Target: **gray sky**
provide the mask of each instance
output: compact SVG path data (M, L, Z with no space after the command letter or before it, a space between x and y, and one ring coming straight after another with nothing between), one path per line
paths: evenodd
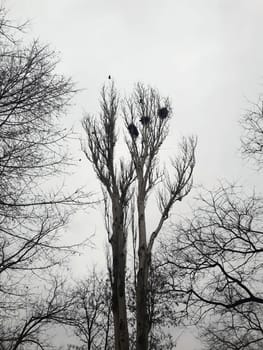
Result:
M218 179L226 178L230 181L240 181L251 190L259 182L260 178L247 163L240 158L238 150L241 131L237 121L249 106L249 101L257 101L258 95L263 92L262 77L263 48L262 44L263 22L263 2L259 0L139 0L17 0L6 0L5 3L12 17L22 22L26 19L31 19L29 36L39 37L42 42L48 43L61 54L60 70L74 79L80 88L86 88L75 99L76 105L68 116L70 122L79 125L84 110L93 112L97 111L97 100L100 88L107 79L108 74L112 75L118 88L123 92L129 92L135 82L140 81L158 88L161 94L170 96L174 109L174 117L171 123L171 135L164 147L163 154L165 158L174 151L177 140L183 135L196 134L199 140L198 145L195 183L210 187L217 184ZM99 223L101 219L101 213L90 212L94 223L92 227L89 214L75 221L70 228L81 237L87 233L82 229L87 225L97 236L99 241L103 240L103 231ZM79 181L93 183L92 173L84 161L78 174ZM177 350L191 350L190 345L183 345Z
M31 35L39 38L59 51L62 61L60 65L61 71L72 76L80 88L87 89L76 98L77 107L70 116L75 123L82 118L83 110L96 111L99 90L109 74L113 76L119 89L128 93L137 80L158 88L161 94L170 96L173 102L175 115L171 127L172 137L166 146L172 151L174 143L174 137L192 133L199 136L198 161L196 172L196 182L207 185L214 184L216 179L223 177L244 180L246 176L240 167L244 166L238 156L240 130L238 124L239 117L249 105L247 100L256 100L258 95L262 90L262 72L263 50L261 43L263 27L263 3L259 0L192 0L184 1L170 0L166 1L146 0L142 1L84 0L8 0L6 3L13 17L20 20L31 19Z

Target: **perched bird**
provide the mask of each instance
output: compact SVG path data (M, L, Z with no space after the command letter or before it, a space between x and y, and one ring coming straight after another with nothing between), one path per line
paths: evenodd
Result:
M139 103L142 104L143 104L143 100L144 99L140 98Z
M129 132L132 137L136 138L140 135L139 134L137 127L132 123L130 124L129 124L128 128Z
M110 76L109 74L108 79L111 80L111 75Z
M165 107L160 108L158 110L158 114L159 118L163 120L163 119L167 118L168 114L168 109Z

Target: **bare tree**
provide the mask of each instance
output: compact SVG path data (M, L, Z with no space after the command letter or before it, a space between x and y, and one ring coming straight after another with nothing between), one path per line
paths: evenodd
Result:
M112 309L111 287L109 279L95 271L85 280L77 281L75 287L69 292L70 298L73 302L64 312L60 317L62 324L70 327L84 348L91 349L114 349L114 339ZM166 276L156 263L151 268L149 276L148 295L148 313L150 321L149 346L150 349L171 349L175 348L175 341L167 328L174 325L175 320L173 314L177 304L175 298L171 298L171 294L163 293L163 288L166 284L165 279ZM136 349L136 295L132 273L127 270L126 279L127 313L130 337L130 349Z
M24 299L30 300L34 311L36 311L37 297L34 293L34 285L43 279L46 270L49 277L51 267L59 266L72 251L74 247L59 245L59 238L63 228L81 201L82 193L78 190L68 194L63 191L63 179L58 177L71 162L67 149L67 139L71 132L62 125L62 117L75 91L72 81L56 73L57 58L54 52L36 41L25 46L22 41L16 40L17 30L22 29L12 24L6 16L5 10L1 8L0 13L0 186L0 308L1 336L8 334L8 349L16 349L20 343L30 342L33 338L31 330L36 329L45 322L49 314L54 305L47 302L47 309L33 315L31 320L24 318L24 324L16 313L17 325L13 314L21 309L21 316L28 307ZM57 183L57 187L51 186L51 179ZM57 285L49 288L57 293Z
M140 122L139 131L142 139L138 143L132 133L131 138L127 140L127 145L134 163L136 175L137 204L138 226L138 266L136 292L136 317L137 323L136 346L137 350L148 349L148 335L150 330L149 317L147 310L147 296L149 271L151 264L151 256L154 243L165 222L169 215L171 209L175 202L180 201L189 193L192 185L192 176L195 163L194 153L196 142L195 138L184 139L181 146L182 154L172 162L174 172L172 180L167 171L160 172L158 168L158 153L168 133L168 125L171 114L171 108L168 99L162 100L157 91L151 88L146 89L143 85L138 84L132 97L126 101L126 105L123 110L124 115L127 126ZM161 188L159 192L158 202L161 216L156 228L149 236L147 241L146 218L145 213L147 200L151 191L162 180Z
M241 150L244 156L249 159L254 160L259 168L263 167L262 166L263 144L263 101L261 96L257 103L252 104L252 108L246 112L241 120L241 125L243 129L243 134L241 140Z
M167 293L164 287L167 285L166 280L166 275L163 270L161 265L155 260L151 262L151 265L148 278L147 295L147 311L149 322L149 326L150 330L148 335L149 349L174 349L176 346L176 341L171 332L170 327L174 327L177 321L173 314L177 308L177 296L172 292ZM136 288L132 274L127 273L127 291L128 315L130 334L130 349L136 349Z
M167 287L183 295L181 306L186 305L178 309L178 316L188 316L192 322L197 323L203 322L203 335L208 343L208 349L257 349L262 348L262 327L263 323L262 314L263 297L262 290L262 261L263 243L262 239L263 205L262 198L255 195L245 196L234 186L227 187L223 186L217 190L201 196L195 205L196 209L192 217L176 227L175 233L170 240L164 243L163 250L163 259L167 262L166 270L171 279ZM176 275L176 280L172 277Z
M262 327L262 308L256 304L247 304L240 307L220 313L216 312L214 316L214 320L209 323L204 324L201 329L201 337L205 342L207 349L224 350L232 349L233 350L258 350L262 349L263 336Z
M71 326L76 336L77 336L84 348L89 350L96 349L103 350L113 349L113 325L111 305L111 288L109 280L94 271L86 280L78 281L75 288L74 287L71 293L74 302L71 307L67 309L61 323Z
M206 343L208 349L261 349L263 344L262 320L262 308L263 300L261 280L262 270L262 196L254 194L246 196L242 187L221 185L218 189L202 194L195 203L192 217L176 226L170 240L164 243L162 247L162 262L167 261L166 269L168 284L165 289L181 295L181 301L177 316L185 322L186 318L201 328L201 334ZM259 102L252 105L252 109L248 110L240 121L243 129L241 152L249 160L254 160L258 168L262 167L263 126L262 121L262 97Z
M53 277L52 279L46 288L42 288L42 290L35 291L35 296L32 292L28 293L27 289L32 287L25 288L24 294L21 290L19 297L19 304L17 299L18 293L16 295L14 299L15 302L13 306L7 308L3 314L3 309L1 309L0 326L1 333L0 336L0 341L1 345L4 350L14 350L21 349L21 347L30 349L32 345L41 349L49 348L50 344L47 338L47 331L50 326L61 322L62 315L70 308L73 303L73 299L64 293L65 283Z
M112 284L115 339L115 350L129 349L129 342L126 299L125 294L125 283L128 229L129 219L129 206L131 198L135 198L137 219L138 239L138 268L136 274L136 312L137 332L136 349L148 349L148 341L150 328L149 317L147 310L147 293L152 250L156 239L175 202L180 201L189 193L192 185L192 176L195 163L194 151L197 143L194 138L184 139L181 146L181 155L172 162L174 174L172 179L166 170L160 171L158 167L158 157L159 151L168 133L168 125L172 112L168 99L162 99L157 91L151 88L146 88L141 84L137 84L131 97L123 101L122 112L129 135L125 138L130 157L126 162L122 159L116 159L115 147L117 140L116 126L118 106L118 98L113 83L107 92L105 86L102 91L101 107L102 111L98 119L88 114L83 121L83 125L88 137L87 144L84 150L96 173L104 189L108 237L112 250L112 259L109 263L109 268ZM158 203L161 214L157 227L151 234L147 234L145 212L146 204L151 191L160 184Z
M112 295L112 307L114 320L115 350L129 349L129 341L126 304L125 287L126 256L127 236L126 223L127 225L127 214L128 202L130 198L130 188L134 178L134 171L131 161L126 167L124 161L120 161L118 170L115 164L114 155L117 138L116 131L116 116L118 105L118 97L112 84L108 97L104 87L101 95L102 98L101 103L102 112L98 120L88 115L83 121L83 125L88 137L88 147L84 149L86 155L92 164L97 175L104 188L105 203L108 203L107 199L109 196L111 203L111 213L110 224L108 227L109 241L111 245L113 261L111 268Z

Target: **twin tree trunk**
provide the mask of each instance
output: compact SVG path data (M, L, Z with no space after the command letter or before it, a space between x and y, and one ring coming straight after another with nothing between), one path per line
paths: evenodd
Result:
M125 286L126 268L126 249L127 239L125 230L124 215L124 208L117 195L114 195L112 206L113 222L113 233L111 241L113 261L112 268L113 281L112 286L112 307L114 322L115 346L115 350L129 350L129 335L127 317L126 294ZM137 201L138 217L139 239L139 248L138 252L139 264L137 276L136 291L136 350L148 350L149 320L147 309L148 276L150 265L150 253L147 248L145 213L145 191L141 190Z
M149 192L159 183L161 178L157 164L159 151L168 133L169 114L171 109L168 99L162 99L157 91L151 88L147 88L138 83L130 99L124 99L123 115L130 137L126 141L131 157L127 163L120 159L114 159L114 151L117 140L116 121L119 100L113 82L108 90L103 86L101 103L102 111L99 121L89 114L82 122L88 136L88 148L84 151L93 166L100 181L106 189L111 201L111 207L110 228L108 232L112 233L110 240L112 251L111 279L112 285L112 307L114 323L115 350L129 350L129 340L125 283L126 273L128 209L129 201L137 195L138 235L138 266L136 284L136 350L148 350L149 342L150 322L148 312L148 280L151 261L152 248L155 240L168 216L169 212L176 201L181 201L189 192L192 186L192 175L195 162L194 152L196 145L195 138L183 139L181 147L182 154L180 159L176 157L172 163L174 170L174 183L166 173L164 169L163 184L163 191L159 191L158 200L161 216L156 228L152 233L147 242L145 208L146 203ZM165 116L161 112L165 110Z
M114 323L115 345L115 350L129 350L129 335L127 317L126 292L125 288L126 266L126 249L127 239L124 227L124 209L116 194L112 204L113 224L113 234L111 241L113 261L112 268L113 277L112 292L112 307ZM151 260L151 255L147 247L146 227L145 214L145 191L140 189L137 201L138 217L139 239L139 245L138 256L139 264L137 276L136 291L136 350L148 350L148 338L150 329L147 308L148 277Z
M115 344L115 350L129 350L129 337L127 317L125 282L126 266L126 236L124 226L123 209L119 201L114 200L112 205L113 221L113 235L111 241L113 257L113 280L112 291L113 295L112 302L112 306L114 322ZM136 291L136 350L148 350L148 338L150 329L147 308L148 276L151 260L151 254L148 250L147 245L145 211L145 196L144 191L139 192L140 194L137 201L139 234L139 248L138 252L139 264L137 276Z

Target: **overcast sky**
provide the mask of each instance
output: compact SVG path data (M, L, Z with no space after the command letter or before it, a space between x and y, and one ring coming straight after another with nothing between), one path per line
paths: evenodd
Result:
M172 153L177 141L183 135L194 134L198 136L197 163L194 182L209 187L216 185L217 181L222 178L243 183L251 190L255 185L259 186L259 176L239 155L241 129L238 123L240 117L249 106L249 101L257 101L259 94L263 93L263 47L262 43L263 23L263 4L262 0L133 0L6 0L5 3L12 17L21 22L27 19L31 20L28 35L39 39L58 51L61 57L60 70L77 82L79 88L86 88L75 99L75 105L68 117L71 123L79 125L84 110L93 112L97 111L97 100L100 88L107 80L107 76L111 74L121 92L129 92L136 81L140 81L158 88L161 94L171 97L174 110L174 116L171 123L171 136L162 150L164 157ZM87 174L87 165L82 165L81 182L90 182L91 173ZM102 232L98 223L94 223L93 231ZM83 222L75 222L75 229L83 228ZM93 213L93 217L101 221L100 214ZM187 346L177 350L191 350Z

